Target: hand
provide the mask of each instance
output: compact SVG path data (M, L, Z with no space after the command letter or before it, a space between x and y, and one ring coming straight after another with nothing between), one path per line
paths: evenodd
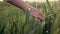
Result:
M36 17L42 20L46 19L45 18L45 16L40 12L39 11L39 10L33 7L31 7L30 10L30 14L34 17Z
M42 20L46 19L45 18L45 16L40 12L39 11L39 10L35 8L30 6L29 4L29 6L24 2L21 0L4 0L7 1L12 4L16 6L25 10L30 7L31 8L30 13L33 17L36 17Z

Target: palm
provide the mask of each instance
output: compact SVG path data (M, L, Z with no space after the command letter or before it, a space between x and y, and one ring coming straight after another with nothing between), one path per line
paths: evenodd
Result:
M38 9L32 7L30 11L30 14L33 16L38 18L42 20L45 18L44 16L41 12L40 13Z

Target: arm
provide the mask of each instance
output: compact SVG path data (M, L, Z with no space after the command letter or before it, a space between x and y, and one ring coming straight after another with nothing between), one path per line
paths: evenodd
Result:
M24 10L28 10L26 9L30 8L30 13L32 16L40 18L42 20L45 18L43 14L39 12L39 10L31 6L26 4L26 3L21 0L8 0L6 1L18 7L23 9Z
M27 7L26 3L21 0L4 0L7 1L9 3L14 5L18 7L24 9L22 10L27 10L28 6Z

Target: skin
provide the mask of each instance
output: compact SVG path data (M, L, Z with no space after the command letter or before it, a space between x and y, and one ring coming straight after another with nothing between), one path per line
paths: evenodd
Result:
M29 7L31 9L29 9L31 16L36 17L42 20L46 19L45 18L45 17L41 12L40 10L40 13L38 9L31 6L27 4L22 0L7 0L7 2L8 2L22 9L26 11ZM6 0L5 0L5 1L6 1Z

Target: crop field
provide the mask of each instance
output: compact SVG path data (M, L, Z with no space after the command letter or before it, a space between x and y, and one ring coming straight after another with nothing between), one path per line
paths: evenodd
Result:
M39 19L32 16L30 16L30 13L27 9L26 13L25 11L10 4L6 2L0 2L0 34L60 34L60 3L58 2L50 2L47 0L46 1L45 3L40 3L36 2L38 3L32 2L34 3L25 2L36 8L40 9L45 16L46 16L45 20L43 20L43 21Z

